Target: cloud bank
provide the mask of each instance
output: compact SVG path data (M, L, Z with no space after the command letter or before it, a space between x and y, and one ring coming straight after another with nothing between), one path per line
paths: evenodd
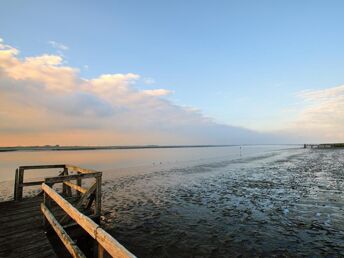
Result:
M167 89L141 90L135 89L135 83L141 79L140 75L132 73L122 74L104 74L92 79L84 79L80 77L78 69L63 65L63 57L56 55L44 55L19 59L19 50L9 45L4 44L1 39L0 49L0 146L48 144L79 145L154 144L225 144L270 142L276 139L269 135L257 133L243 128L218 124L198 111L175 104L162 97L174 93Z
M295 133L296 133L309 139L308 141L318 142L320 140L323 142L344 142L344 85L334 87L320 90L308 90L300 92L298 95L304 102L306 106L300 112L291 129Z
M79 69L65 65L62 56L45 54L38 56L20 58L18 49L6 44L0 38L0 146L56 144L67 145L108 145L153 144L229 144L328 142L344 142L344 85L320 90L308 90L298 93L297 97L302 99L303 107L298 109L294 120L277 133L261 133L243 128L217 123L202 114L198 109L177 105L163 97L174 93L170 90L163 88L140 90L134 87L137 82L147 83L147 78L134 73L120 74L105 74L89 79L80 78Z

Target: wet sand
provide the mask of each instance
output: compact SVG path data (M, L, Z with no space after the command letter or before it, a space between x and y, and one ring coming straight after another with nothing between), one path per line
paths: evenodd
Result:
M12 153L1 153L0 176L0 200L9 199L12 195L13 184L11 171L18 165L58 163L65 162L104 171L103 176L103 224L110 233L138 257L344 257L344 199L343 195L344 183L344 149L320 149L273 147L233 148L174 150L111 151L55 153L21 153L22 157ZM25 195L31 195L37 190L29 188ZM36 173L33 178L41 175Z
M344 199L342 191L344 187L344 149L328 150L290 149L247 158L243 157L231 160L200 164L183 168L165 170L133 176L125 176L104 182L104 210L110 212L105 215L105 225L112 235L139 257L313 257L344 257Z

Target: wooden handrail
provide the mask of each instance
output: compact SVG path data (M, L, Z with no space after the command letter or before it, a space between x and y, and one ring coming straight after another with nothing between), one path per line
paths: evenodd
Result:
M49 177L45 178L45 182L50 184L61 183L67 181L75 180L79 179L94 178L101 176L103 174L100 172L94 172L92 173L82 174L66 175L54 177Z
M133 258L136 257L127 250L123 246L91 219L80 212L67 201L59 194L47 184L43 183L42 185L42 189L46 195L47 195L59 205L73 220L77 223L94 239L113 257L129 257ZM100 252L103 250L100 248Z
M41 210L44 215L49 222L52 227L59 237L64 244L67 249L73 257L83 258L87 258L75 243L70 237L54 216L46 206L44 203L41 203Z
M29 170L34 169L45 169L60 168L64 168L67 166L63 164L55 164L53 165L41 165L25 166L20 166L19 169Z
M101 177L101 172L95 171L96 170L87 169L72 165L60 164L55 164L51 165L47 164L48 165L41 165L21 166L16 169L15 177L14 192L14 200L19 201L23 198L23 187L29 186L40 185L43 181L24 182L24 173L26 170L47 169L53 169L62 168L63 170L58 177L52 177L50 181L45 181L53 184L55 183L64 182L72 180L77 180L77 185L72 185L72 183L67 183L63 184L63 193L67 195L71 193L71 188L77 190L77 196L80 197L80 194L86 191L81 187L82 183L82 179L87 178L93 177L97 179L98 184L97 188L96 199L97 210L100 209L100 197L101 185L99 182L99 177ZM78 175L70 175L68 171L74 171L78 173Z
M77 185L68 181L66 181L62 183L64 183L64 184L82 193L86 193L87 191L87 189Z
M73 171L77 171L81 173L92 173L97 172L97 171L89 169L82 168L77 166L71 165L66 164L65 167L70 170Z

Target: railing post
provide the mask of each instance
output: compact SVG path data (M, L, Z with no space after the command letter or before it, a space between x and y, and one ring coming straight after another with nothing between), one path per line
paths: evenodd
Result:
M17 195L19 183L19 172L18 167L15 172L15 177L14 192L14 200L17 200Z
M82 185L82 179L80 178L78 179L77 180L77 185L81 187ZM80 198L81 197L81 193L79 191L75 191L77 192L77 197ZM77 173L80 174L82 173L78 171Z
M43 202L45 206L49 209L51 209L51 199L47 193L43 190ZM43 217L43 224L47 231L49 227L49 224L46 218L45 217L44 215ZM53 184L47 182L47 179L45 179L44 182L46 184L50 187L52 188L53 186Z
M63 187L62 191L63 189L63 195L66 196L67 194L67 186L66 185L62 183L62 189ZM68 175L68 168L64 168L63 173L63 175Z
M67 192L67 186L66 185L62 183L62 190L63 196L66 196ZM63 175L65 175L65 172L66 168L65 168L62 174Z
M20 166L17 170L16 168L15 183L14 198L16 201L20 201L22 199L23 195L23 187L24 173L24 168L23 170Z
M51 207L51 201L49 197L45 191L43 189L43 202L46 207L50 209ZM43 226L44 226L47 231L48 229L49 224L45 216L43 216ZM51 185L48 186L52 187ZM45 182L46 184L46 179Z
M72 192L71 187L68 186L62 183L63 187L63 194L66 196L72 196ZM64 176L67 176L69 174L68 169L69 168L64 168L63 173Z
M98 243L98 258L103 258L104 256L104 249L102 245Z
M96 178L96 194L95 211L95 215L100 216L101 214L101 191L102 177L102 173L99 173Z
M43 191L43 202L46 207L47 207L47 195L45 191ZM43 214L43 225L46 230L47 228L47 221L45 216Z

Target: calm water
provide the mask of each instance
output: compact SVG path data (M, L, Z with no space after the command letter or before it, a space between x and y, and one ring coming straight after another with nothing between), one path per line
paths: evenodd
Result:
M75 151L33 151L11 152L0 152L0 181L14 180L14 172L17 167L23 165L58 164L71 164L100 171L111 172L110 174L106 173L105 176L114 177L121 175L130 175L137 172L150 172L156 169L162 169L172 167L182 167L194 164L214 161L219 160L228 160L240 157L246 157L277 150L291 148L287 146L246 146L244 147L234 146L232 147L196 148L146 149L116 150ZM44 176L48 173L55 175L57 171L48 170L44 171L40 170L34 170L24 175L28 178L32 178Z
M5 200L10 195L14 170L18 165L60 163L68 163L104 171L103 194L104 225L110 233L139 257L281 257L325 257L344 257L344 200L342 192L344 185L344 150L313 150L282 146L251 146L242 148L236 147L172 149L115 150L59 152L22 152L0 153L0 197ZM40 177L42 172L35 171L30 173L29 177Z

